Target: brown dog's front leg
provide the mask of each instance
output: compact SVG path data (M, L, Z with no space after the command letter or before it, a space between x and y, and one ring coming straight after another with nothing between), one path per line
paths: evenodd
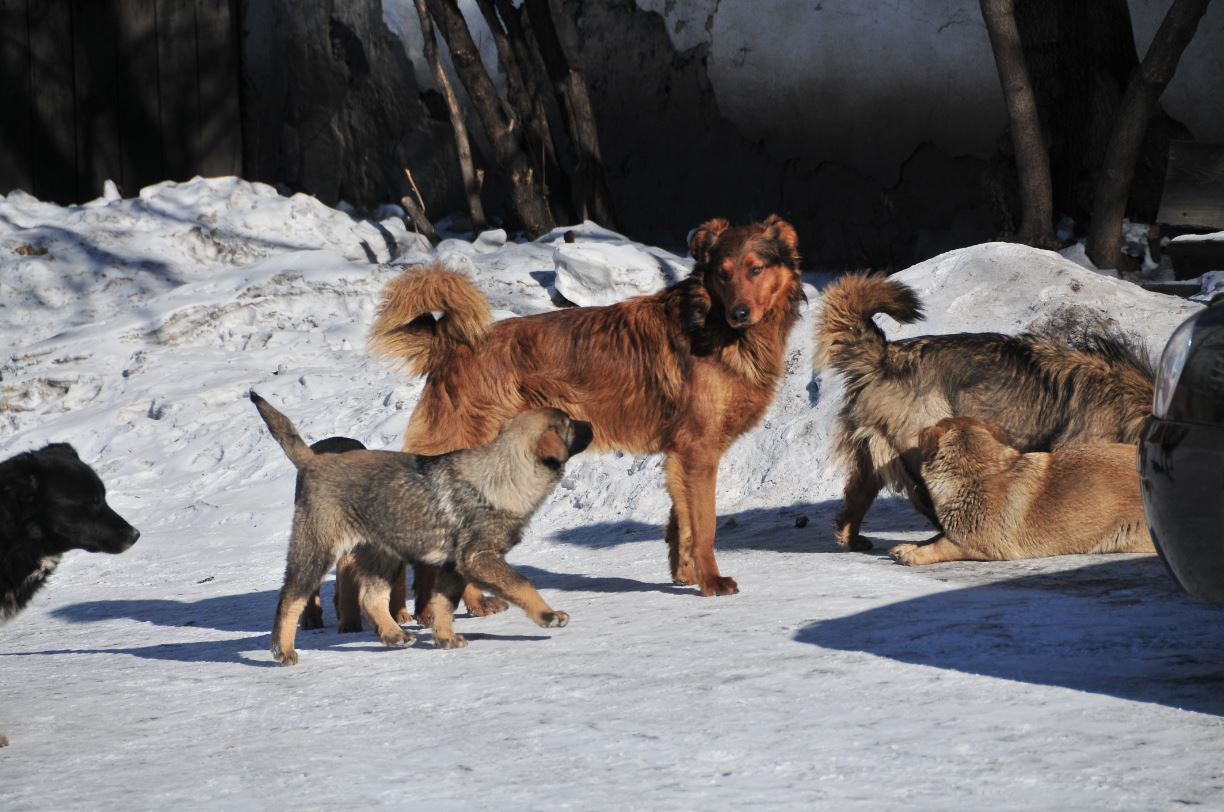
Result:
M433 566L422 564L413 564L413 577L414 605L418 620L422 626L432 627L433 623L431 615L431 599L435 587L436 571ZM498 613L507 610L508 604L503 600L495 596L486 596L476 584L467 584L462 593L462 599L471 615L481 617Z
M430 566L434 589L431 594L427 615L430 619L436 647L444 649L461 648L467 645L466 639L453 631L454 610L465 585L463 580L450 566L437 570Z
M343 633L361 632L362 628L359 588L354 554L350 553L341 556L336 565L335 598L335 607L338 618L338 632Z
M719 457L706 451L700 451L680 457L679 476L681 480L678 490L683 497L691 527L691 546L693 566L700 591L703 596L728 595L738 593L738 585L733 578L721 575L714 554L714 545L717 519L715 494ZM683 523L685 511L679 512L682 549L684 528Z
M850 473L844 492L844 502L833 523L836 539L841 546L851 551L864 551L872 549L873 544L859 533L864 517L882 487L882 483L876 473L869 454L865 446L860 446L855 452Z
M531 619L542 627L564 627L568 622L569 617L567 613L553 609L547 604L528 580L509 566L499 553L491 550L484 550L465 557L458 565L460 576L476 583L482 587L488 589L524 610Z

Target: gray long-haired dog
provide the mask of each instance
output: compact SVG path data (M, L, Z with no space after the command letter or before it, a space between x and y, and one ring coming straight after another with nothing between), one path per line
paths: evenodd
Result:
M565 626L569 616L548 606L529 581L506 564L505 554L520 541L525 524L561 478L566 460L585 449L593 437L590 425L553 408L525 412L509 421L493 441L476 448L433 457L386 451L353 450L342 454L315 454L287 418L254 392L249 395L276 440L299 471L299 486L285 574L273 628L271 651L281 665L296 665L295 634L299 615L341 553L356 553L359 600L386 646L405 647L415 638L390 620L378 622L386 613L390 579L404 559L439 567L437 588L432 601L432 628L436 645L442 648L464 647L467 641L453 632L453 611L469 580L520 607L540 626Z

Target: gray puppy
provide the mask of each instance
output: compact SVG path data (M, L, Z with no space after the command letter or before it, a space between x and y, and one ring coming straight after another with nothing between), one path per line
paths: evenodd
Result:
M569 615L549 607L528 580L507 565L504 555L521 540L525 525L562 476L565 462L590 444L592 427L555 409L536 409L509 420L495 439L484 446L437 456L357 449L343 454L316 454L305 444L290 420L252 391L249 395L272 434L299 471L299 484L285 576L272 633L271 652L282 666L298 663L294 642L298 616L340 555L352 551L357 555L359 601L386 646L408 646L416 638L388 620L379 623L388 603L390 578L405 559L439 567L437 587L431 602L435 643L442 648L462 647L467 642L453 631L453 611L468 580L520 607L540 626L565 626Z

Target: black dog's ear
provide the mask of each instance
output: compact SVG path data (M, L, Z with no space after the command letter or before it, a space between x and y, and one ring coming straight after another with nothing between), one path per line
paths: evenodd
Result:
M723 218L717 218L708 221L697 227L693 232L690 238L690 252L697 264L701 265L708 261L710 252L717 243L722 233L730 227L729 221Z
M67 443L52 443L41 449L40 453L61 456L73 460L80 461L79 456L73 447Z

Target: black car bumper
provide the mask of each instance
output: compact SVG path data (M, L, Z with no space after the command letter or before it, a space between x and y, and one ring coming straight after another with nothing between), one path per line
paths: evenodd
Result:
M1155 546L1169 570L1187 592L1208 600L1224 602L1224 428L1150 418L1144 428L1139 447L1138 462L1144 506Z

